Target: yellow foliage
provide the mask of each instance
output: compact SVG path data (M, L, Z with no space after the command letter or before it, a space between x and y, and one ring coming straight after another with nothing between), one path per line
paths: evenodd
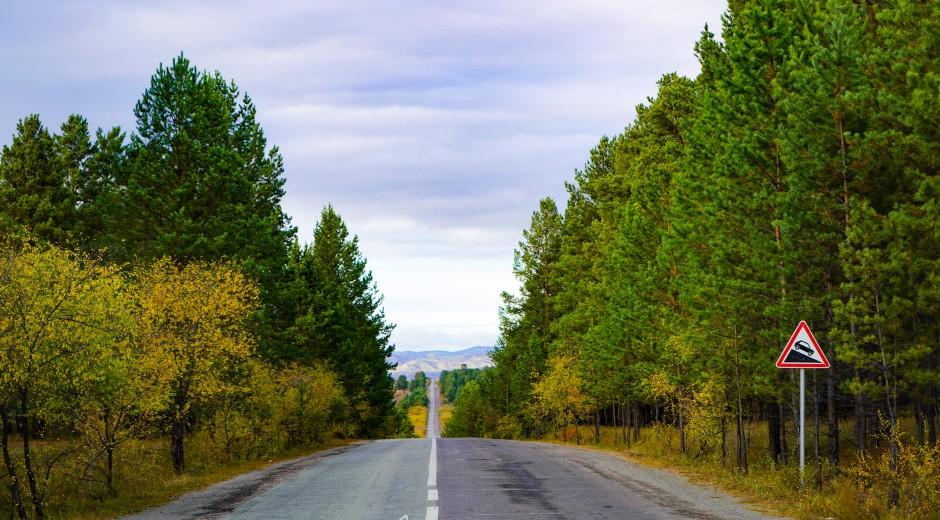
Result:
M323 443L334 436L348 434L348 429L342 413L347 403L335 374L322 366L306 367L293 365L277 371L259 361L251 360L246 365L246 372L241 379L241 384L232 391L217 395L212 404L210 416L201 422L202 426L196 440L219 459L226 462L232 459L269 456L289 448Z
M678 394L678 389L672 382L667 375L660 371L652 373L648 378L648 385L651 396L655 399L663 401L671 400L676 398Z
M35 436L36 419L68 421L81 408L83 398L108 381L108 372L115 359L112 348L125 339L129 322L126 303L122 300L123 280L117 270L52 246L38 247L25 243L0 250L0 429L11 431L13 416L18 419L17 433L23 440L22 455L16 461L10 454L9 436L3 434L0 448L4 455L4 472L15 506L23 517L25 497L29 499L37 516L42 516L48 479L41 479L40 475L48 474L63 454L38 459L32 455L31 438Z
M161 387L168 392L170 405L168 410L171 421L171 453L177 473L185 472L184 441L194 402L204 402L216 396L237 392L235 378L226 376L237 372L253 351L253 341L248 326L248 319L257 306L258 288L233 266L220 263L193 262L179 268L171 260L165 259L144 268L138 275L137 290L137 337L144 347L141 362L153 367L161 377Z
M34 415L41 413L47 419L70 411L75 404L73 399L104 378L111 347L126 334L128 322L127 306L122 299L123 280L115 268L98 264L57 248L24 245L0 252L0 389L0 404L15 400L21 414Z
M454 404L448 403L443 403L443 398L441 398L440 403L439 412L440 430L444 431L448 422L453 414Z
M725 389L721 384L712 380L708 380L697 388L692 398L690 405L685 407L687 416L686 425L687 442L695 455L707 455L711 453L720 445L722 436L722 420L727 418L727 406Z
M940 507L940 444L932 445L913 442L895 430L894 440L898 448L896 468L893 467L890 450L886 447L875 454L860 453L856 465L847 470L847 475L851 477L863 502L879 502L887 505L889 491L893 488L898 492L898 505L890 510L889 518L920 519L936 518ZM886 446L891 439L885 439Z
M417 437L421 438L425 437L427 428L428 411L425 406L418 405L414 405L408 408L408 417L414 428L415 433Z
M549 361L549 368L547 374L533 385L533 398L532 412L536 419L549 421L559 428L564 428L583 417L589 412L591 404L589 397L584 393L581 380L576 370L572 370L578 361L574 356L567 354L552 357Z
M348 405L339 381L335 374L322 365L311 367L292 366L278 372L279 395L276 405L279 423L288 436L287 446L299 446L312 442L319 443L324 441L326 437L336 434L348 435L352 433L353 424L344 422L339 414Z
M225 387L226 379L220 376L233 363L247 359L253 351L253 340L247 328L247 321L257 302L257 288L239 271L229 265L194 262L181 268L164 259L142 269L138 276L137 295L137 328L139 341L144 345L142 362L154 367L163 379L166 388L176 395L185 394L187 409L192 399L204 399L232 389ZM185 408L175 412L185 414Z
M181 267L168 260L137 267L129 278L119 269L55 247L19 244L0 247L0 418L10 432L14 418L25 417L27 427L15 429L24 446L2 445L12 456L0 471L5 488L26 502L39 495L53 508L78 498L101 499L121 494L138 468L126 468L133 448L154 432L160 418L171 419L174 470L183 471L183 438L192 432L190 458L196 469L233 460L275 456L290 448L324 444L336 436L351 436L347 399L335 374L323 366L274 368L251 358L254 342L247 323L258 303L258 288L231 264L196 262ZM27 445L39 420L60 440L37 437L32 443L32 454L27 456ZM147 449L152 464L165 464L166 455ZM196 413L199 417L194 432L190 420Z

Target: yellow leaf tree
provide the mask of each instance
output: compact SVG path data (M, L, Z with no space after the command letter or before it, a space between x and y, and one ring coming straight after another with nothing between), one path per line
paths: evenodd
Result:
M142 362L156 368L155 372L163 376L168 394L168 415L171 421L170 444L174 470L179 474L185 470L184 439L194 403L227 391L230 384L224 376L229 368L248 359L253 349L253 340L248 329L248 319L256 307L258 292L256 286L234 267L227 264L195 262L180 267L168 260L162 260L142 269L138 278L138 333L144 347Z
M19 244L0 249L0 424L0 447L16 511L20 518L26 518L24 491L19 478L20 466L25 474L28 497L38 518L45 517L43 497L50 471L42 472L33 459L31 445L38 419L51 420L72 415L90 389L99 383L108 349L124 335L121 325L126 306L122 304L123 279L115 269L57 248ZM22 441L22 462L17 464L11 454L9 437L14 421Z
M567 440L567 427L575 423L589 412L591 405L589 397L584 393L582 381L574 368L577 364L577 358L569 353L552 357L549 361L549 370L545 377L536 382L533 388L534 403L533 412L540 420L549 420L562 431L563 441Z
M119 446L129 440L144 437L152 433L159 415L167 408L168 392L164 376L144 351L147 346L138 333L133 313L135 303L130 286L125 286L122 296L123 306L119 321L115 320L112 326L125 333L118 337L105 349L100 350L100 368L97 383L89 387L80 407L76 409L75 427L86 439L92 449L85 470L89 475L85 479L92 480L91 473L96 471L103 476L103 481L108 495L115 496L114 473L115 453Z

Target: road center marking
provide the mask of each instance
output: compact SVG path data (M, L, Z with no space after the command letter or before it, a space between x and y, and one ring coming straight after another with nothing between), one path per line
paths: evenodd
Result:
M428 487L428 502L438 502L437 478L437 453L436 438L432 437L431 442L427 483ZM428 505L427 508L425 520L438 520L439 511L438 510L438 505Z
M431 438L431 448L430 453L427 486L436 488L437 476L437 455L436 438Z
M427 486L428 488L428 503L425 520L438 520L439 512L438 504L439 500L437 485L437 445L436 440L438 433L436 425L437 417L437 400L438 392L436 383L433 379L430 383L430 396L427 434L431 439L431 444L429 460Z

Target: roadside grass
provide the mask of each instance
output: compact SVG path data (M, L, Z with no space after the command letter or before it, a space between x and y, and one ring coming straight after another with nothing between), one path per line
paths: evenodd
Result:
M570 427L564 436L568 440L562 443L562 432L556 432L541 439L549 442L569 444L616 453L632 461L653 467L675 471L694 482L711 485L739 499L753 509L769 514L804 519L861 519L940 518L938 503L940 492L940 448L908 444L908 449L902 449L901 465L903 476L890 470L884 449L864 460L857 459L851 438L852 423L840 424L842 472L835 476L827 464L821 464L822 482L817 481L813 455L814 449L812 431L808 432L805 483L801 487L795 452L797 441L794 434L788 439L789 465L775 465L768 457L767 423L756 422L748 425L749 451L749 471L745 473L736 468L733 441L730 434L726 445L727 453L723 458L720 444L709 450L690 448L685 456L680 454L678 432L672 426L656 425L641 429L640 440L626 443L620 427L602 427L600 443L593 440L593 426ZM902 489L902 506L893 510L887 508L888 481L900 482ZM820 453L825 454L825 435L820 431ZM858 485L862 478L867 484Z
M166 440L158 439L127 441L119 447L115 455L115 496L107 496L100 479L76 462L65 459L53 468L47 488L45 501L47 517L68 520L95 520L115 518L167 503L182 495L266 466L285 460L348 444L354 441L344 440L332 440L319 445L289 450L272 457L232 460L226 463L219 461L200 448L197 440L187 445L187 472L178 476L173 472ZM35 442L34 447L37 460L45 460L57 453L65 452L75 448L73 442L61 440Z
M408 416L414 428L415 433L418 438L423 438L426 436L428 412L427 407L419 405L413 405L408 410Z

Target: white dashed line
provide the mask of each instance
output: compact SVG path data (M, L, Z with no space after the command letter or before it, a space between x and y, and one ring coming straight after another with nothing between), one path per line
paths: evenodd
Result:
M428 474L427 485L429 488L434 487L436 488L437 478L437 459L436 438L432 438L431 445Z
M438 507L439 499L437 487L437 446L436 439L438 434L436 425L437 415L437 399L438 393L436 381L432 380L429 386L429 390L430 397L427 434L431 439L431 444L429 460L427 486L428 488L428 503L425 520L438 520L439 512Z

